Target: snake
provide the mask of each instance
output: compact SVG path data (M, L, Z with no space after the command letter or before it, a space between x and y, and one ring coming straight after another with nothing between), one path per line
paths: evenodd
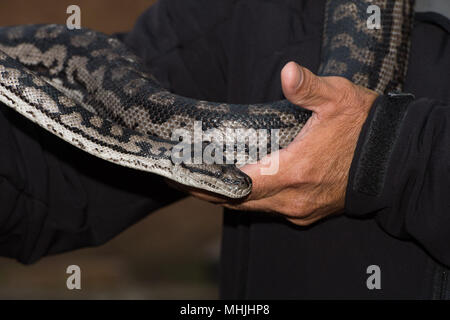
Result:
M233 157L239 150L247 161L250 150L255 150L255 144L249 140L240 145L236 142L246 131L252 135L269 132L257 150L274 147L285 148L297 135L311 116L311 112L286 100L244 105L196 100L178 95L165 89L145 66L141 59L116 37L84 28L69 30L65 25L47 24L0 27L0 102L11 108L51 133L87 153L118 165L159 175L178 183L232 199L243 199L252 192L252 179L241 170ZM413 18L414 0L327 0L325 6L319 76L340 76L380 94L401 90L406 76ZM173 136L176 130L195 136L197 130L222 135L222 145L211 137L211 144L202 141L199 147L190 140ZM205 152L209 148L214 161L195 161L195 151ZM178 162L174 154L181 151L190 156ZM219 151L224 149L223 141L228 141L226 153L230 160ZM379 26L375 24L378 13Z

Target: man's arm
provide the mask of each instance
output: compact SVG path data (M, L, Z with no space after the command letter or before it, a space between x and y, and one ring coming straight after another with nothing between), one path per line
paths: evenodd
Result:
M24 263L31 263L46 255L91 246L100 245L157 209L184 196L169 187L157 176L117 166L83 153L41 129L4 106L0 104L0 256L12 257ZM220 99L226 92L226 84L217 80L209 82L199 78L225 79L222 73L223 61L222 45L211 45L220 40L223 31L220 26L232 4L225 1L221 4L205 1L192 8L192 2L181 1L160 1L144 13L130 33L119 36L133 51L141 57L145 64L162 83L173 91L187 96Z
M353 84L345 79L337 77L317 77L308 70L290 62L282 71L282 83L285 96L293 103L313 111L312 116L296 138L287 148L279 151L279 171L273 175L261 175L262 163L246 166L241 169L252 177L254 184L252 194L242 202L236 203L196 190L188 190L192 195L234 209L274 212L283 214L292 222L299 225L309 225L330 215L347 211L350 216L369 217L374 214L381 226L394 236L412 239L419 242L437 259L446 265L450 265L450 154L450 105L425 99L415 100L410 96L395 97L379 96L371 91Z
M450 266L450 105L427 99L412 100L405 108L397 103L385 97L374 105L361 134L351 168L346 200L346 208L349 215L362 217L373 212L380 226L393 236L406 239L413 239L418 242L435 258L445 265ZM380 132L393 132L391 136L381 136ZM391 128L398 128L397 133Z
M44 256L88 246L94 246L102 244L155 210L178 199L181 195L167 188L164 182L156 176L117 166L91 156L63 142L4 106L0 104L0 255L17 259L23 263L32 263Z

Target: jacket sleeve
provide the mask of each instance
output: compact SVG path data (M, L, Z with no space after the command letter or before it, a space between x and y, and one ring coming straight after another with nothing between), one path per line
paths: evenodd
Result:
M1 104L0 104L0 255L14 258L23 263L31 263L46 255L102 244L155 210L180 198L181 194L168 188L162 179L157 176L121 167L93 157L58 139Z
M182 194L171 189L157 176L117 166L91 156L69 145L41 129L0 103L0 256L12 257L23 263L31 263L44 256L88 246L100 245L157 209L182 197ZM141 58L146 68L168 89L181 95L222 100L226 98L225 63L224 44L222 39L226 37L227 30L224 26L233 3L226 1L213 2L206 0L193 1L175 0L169 1L161 0L142 14L131 32L116 36Z
M395 237L416 241L436 259L445 265L450 266L450 104L426 99L394 99L384 96L377 99L361 132L350 172L346 198L346 208L349 215L359 217L374 216L380 226L387 232Z
M13 258L23 263L32 263L47 255L102 244L133 224L147 216L151 212L182 197L181 193L167 187L164 181L158 176L117 166L90 156L53 136L0 103L0 256ZM136 26L129 34L118 35L118 37L139 54L157 60L159 75L164 76L170 66L174 67L174 57L168 56L164 49L172 50L166 47L167 39L172 39L179 30L169 19L165 3L151 8L143 14ZM184 83L183 89L187 92L194 90L189 81L182 81L184 75L179 75L177 81Z

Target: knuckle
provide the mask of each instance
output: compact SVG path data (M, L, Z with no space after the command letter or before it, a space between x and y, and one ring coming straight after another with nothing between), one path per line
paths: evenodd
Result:
M328 91L327 93L328 88L326 84L323 80L322 78L314 76L314 78L311 82L310 89L310 97L315 99L317 102L321 101L321 103L324 99L326 100L328 96Z
M311 74L310 75L308 78L307 89L307 94L310 96L317 94L317 93L319 90L319 83L320 79Z
M306 98L311 98L318 94L320 90L320 80L322 80L307 70L304 69L304 81L300 88L301 95L303 99Z

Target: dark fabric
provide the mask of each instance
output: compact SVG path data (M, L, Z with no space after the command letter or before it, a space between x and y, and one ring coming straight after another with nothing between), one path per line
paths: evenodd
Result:
M239 213L226 211L224 224L221 271L221 295L225 298L412 298L445 297L445 293L437 292L442 287L445 271L423 248L423 244L410 240L398 240L379 227L374 212L362 219L353 219L346 216L336 217L307 228L296 227L284 221L259 213ZM156 36L149 27L160 17L167 16L171 26L183 24L182 28L174 30L169 37L173 42L158 56L146 60L150 67L157 71L160 79L171 79L164 83L173 91L197 98L238 103L263 102L282 98L279 73L286 61L294 60L316 72L319 66L324 1L248 1L201 3L197 5L188 1L163 1L142 17L136 28L126 40L131 47L141 48L141 43ZM405 90L418 96L449 101L448 88L448 39L447 20L435 14L419 14L413 36L413 46ZM369 291L366 286L367 267L373 264L379 265L382 272L382 290ZM211 22L210 17L217 20L215 24ZM143 57L149 56L141 51Z
M399 191L394 196L415 201L420 195L420 217L414 224L416 236L407 240L396 239L396 230L387 233L377 224L396 210L389 210L388 214L377 216L377 212L367 208L365 217L357 220L344 216L336 217L307 228L296 227L260 214L237 214L230 212L225 215L222 259L222 297L229 298L441 298L450 298L447 283L447 269L440 264L447 263L450 252L448 245L448 199L436 198L435 193L445 194L449 177L448 170L449 158L440 152L443 158L436 155L436 169L441 175L439 180L433 178L423 187L428 189L424 194L413 194L396 184L397 180L388 174L386 184ZM449 102L450 53L448 20L435 14L419 14L413 36L411 57L405 91L414 93L417 98L426 97ZM367 278L366 268L373 264L380 266L382 274L382 290L368 290L365 282ZM297 50L303 54L294 60L303 63L316 57L318 48L311 40L306 51ZM261 78L256 72L251 82L253 87L260 85L261 94L266 94L264 84L269 79ZM413 105L417 108L431 109L436 102L419 100ZM434 168L434 164L421 157L407 160ZM406 158L398 158L398 154L391 159L397 169L405 164ZM410 172L410 179L426 179L427 172L421 170L419 177L414 177L417 172ZM410 112L410 117L417 117L419 122L427 114ZM428 123L430 132L443 125L432 122ZM250 95L257 101L259 97L250 91L243 101L251 100ZM272 35L278 40L291 35L285 30L286 34ZM448 146L450 142L447 136L439 144ZM415 128L418 139L422 139L419 125ZM304 23L313 17L309 14L303 18ZM243 57L239 63L251 63ZM434 144L428 139L427 145L430 149ZM316 60L311 70L316 70L317 64ZM271 98L277 98L277 88ZM360 201L359 208L364 207L364 201ZM277 78L278 69L272 76ZM376 198L373 203L381 205ZM387 226L389 221L380 224ZM237 79L245 77L238 74ZM444 113L442 105L439 112ZM405 151L399 148L398 153ZM435 210L432 216L427 215ZM422 227L427 219L431 219ZM414 218L414 211L410 221Z
M423 98L409 104L405 117L401 122L401 128L399 133L396 137L392 152L391 159L385 169L388 178L380 193L375 196L362 189L355 188L355 178L358 170L366 165L360 162L359 158L363 153L359 151L375 143L363 139L375 131L380 130L390 118L389 114L376 112L384 108L383 103L376 104L372 113L378 113L381 118L378 122L371 119L370 124L363 129L350 174L350 182L347 193L347 209L349 213L360 216L367 213L376 212L376 219L382 227L395 236L407 239L413 239L425 247L432 256L446 265L450 266L450 190L450 105Z
M179 193L169 189L159 177L114 165L91 156L60 140L27 120L5 106L0 104L0 255L14 258L23 263L31 263L47 255L89 246L100 245L144 217L150 212L180 197Z
M354 165L355 169L354 178L350 179L353 191L372 196L377 196L382 192L387 176L386 168L391 159L391 155L396 141L399 136L405 114L408 106L414 99L413 94L389 94L379 96L374 103L369 114L369 119L366 123L368 133L363 136L359 139L362 146L358 153L358 157Z
M446 176L442 168L440 180L429 179L423 186L429 192L412 194L407 188L396 189L402 199L426 195L431 197L422 199L418 222L441 227L435 238L434 228L413 224L421 230L409 230L407 238L398 239L398 232L388 226L404 225L406 211L391 209L387 218L376 210L383 202L373 199L360 212L358 219L344 215L328 219L310 227L297 227L282 219L259 213L225 212L224 221L221 270L221 297L226 298L439 298L450 297L446 291L446 269L441 265L447 261L445 229L449 224L444 212L431 211L436 202L443 199L433 196ZM322 35L324 0L194 0L162 0L143 14L132 31L121 38L144 59L146 65L166 87L177 93L196 98L235 103L251 103L282 99L279 73L284 63L294 60L314 71L318 70ZM0 254L19 258L28 262L52 252L101 243L154 209L174 199L163 199L155 193L163 186L158 178L109 165L77 151L31 125L3 107L0 116L0 222ZM411 120L412 139L430 139L426 146L432 150L435 137L443 137L438 146L449 145L444 136L444 120L433 117L425 122L426 110L439 109L443 118L445 105L449 103L449 37L448 20L433 14L419 14L414 28L411 57L405 91L414 93L418 99L411 108L425 111L407 113ZM381 269L381 290L368 290L366 268L377 264ZM388 174L384 184L395 187L396 181ZM411 170L410 179L425 179L414 175L429 173ZM420 123L425 124L430 135L420 135ZM436 169L445 167L437 154L433 161L438 161ZM419 156L416 160L422 165L433 166ZM146 189L134 187L140 184L155 187ZM399 159L392 155L389 165ZM447 102L440 106L435 100ZM430 221L427 212L432 212Z
M224 216L221 274L221 297L227 298L442 298L448 294L443 290L446 269L435 261L416 239L398 240L378 226L375 210L360 219L353 219L346 216L336 217L307 228L296 227L283 220L258 213L240 213L227 211ZM324 1L218 1L210 2L180 1L160 1L159 5L146 13L126 40L129 45L137 50L168 88L191 97L236 103L251 103L275 100L282 97L279 73L286 61L294 60L314 71L318 70L322 32ZM405 91L414 93L418 98L425 97L450 101L448 88L449 70L448 20L436 14L418 14L413 36L413 45ZM367 267L373 264L379 265L382 272L382 290L369 291L366 286ZM161 29L165 29L168 46L159 48L158 56L141 48L143 43L153 46L148 39L156 38ZM426 101L416 102L426 108ZM394 183L387 176L386 184ZM439 242L445 248L446 240ZM424 203L433 204L425 198Z

